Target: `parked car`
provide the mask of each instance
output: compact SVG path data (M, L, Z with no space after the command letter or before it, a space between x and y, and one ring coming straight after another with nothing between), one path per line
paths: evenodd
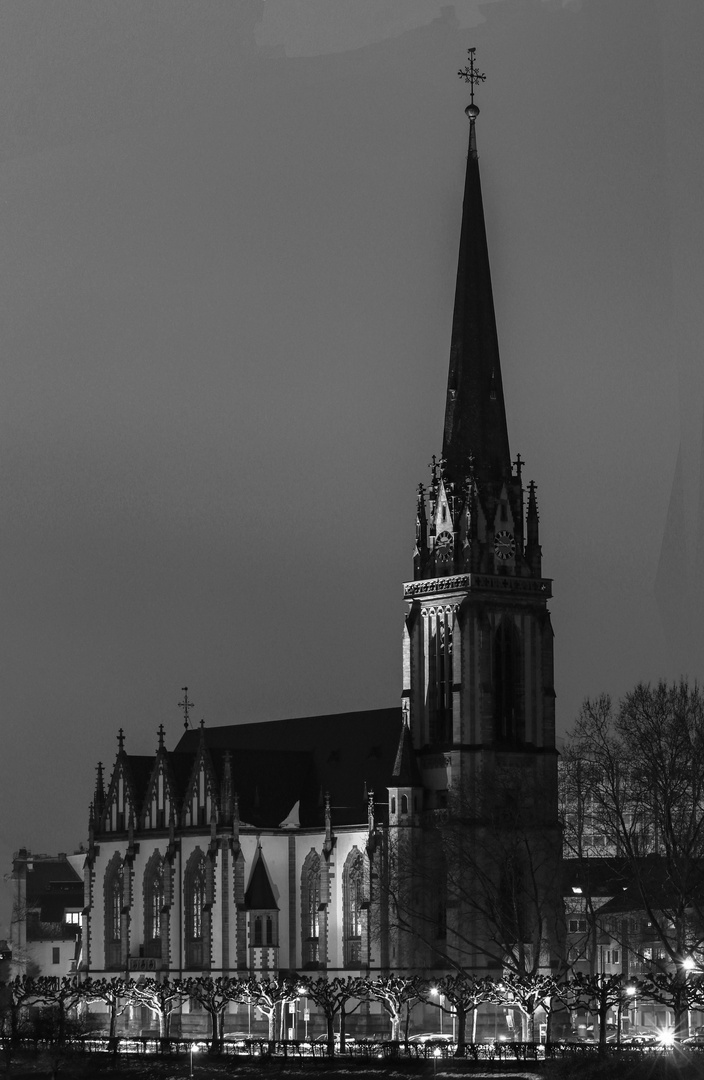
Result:
M409 1037L409 1042L420 1043L425 1044L431 1042L436 1042L445 1044L454 1042L452 1034L434 1032L432 1033L421 1033L415 1034Z

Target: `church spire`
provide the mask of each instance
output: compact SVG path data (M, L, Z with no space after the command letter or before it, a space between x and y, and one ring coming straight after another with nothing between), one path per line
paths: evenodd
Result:
M499 353L476 143L475 123L479 110L473 101L475 84L485 78L474 67L474 49L469 49L470 67L458 73L471 85L471 103L466 110L470 125L451 346L443 447L442 455L446 463L446 475L454 482L461 482L469 471L468 462L473 457L475 473L479 481L499 481L510 474L510 455L499 357Z

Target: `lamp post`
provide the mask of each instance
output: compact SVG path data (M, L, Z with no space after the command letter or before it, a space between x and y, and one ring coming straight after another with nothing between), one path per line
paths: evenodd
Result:
M190 1049L190 1067L189 1080L190 1080L194 1077L193 1066L193 1055L194 1051L198 1053L198 1047L193 1045L195 1044L191 1040Z
M432 987L430 991L431 996L438 999L440 1024L440 1036L443 1032L443 997L436 987Z
M626 992L633 997L634 1022L633 1023L634 1028L637 1029L637 989L635 985L630 985L626 987Z
M689 975L697 970L695 961L693 957L690 956L685 958L682 964L686 984ZM689 998L689 994L687 991L687 1037L691 1036L691 1015Z
M439 1047L436 1047L434 1051L433 1057L434 1061L434 1076L438 1075L437 1074L437 1065L438 1059L441 1055L441 1051Z

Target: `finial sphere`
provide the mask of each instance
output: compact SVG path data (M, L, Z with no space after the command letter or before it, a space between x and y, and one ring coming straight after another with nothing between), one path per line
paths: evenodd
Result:
M465 112L470 121L474 121L479 114L480 109L473 103L466 107Z

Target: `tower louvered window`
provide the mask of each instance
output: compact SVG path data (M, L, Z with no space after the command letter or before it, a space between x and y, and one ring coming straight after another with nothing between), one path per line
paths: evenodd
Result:
M428 673L429 679L428 698L431 742L448 743L452 738L452 712L453 680L452 661L453 639L452 614L440 611L429 615L428 638Z
M505 744L521 744L525 738L522 702L522 652L520 635L511 618L506 617L501 620L494 637L493 664L494 736L497 742Z

